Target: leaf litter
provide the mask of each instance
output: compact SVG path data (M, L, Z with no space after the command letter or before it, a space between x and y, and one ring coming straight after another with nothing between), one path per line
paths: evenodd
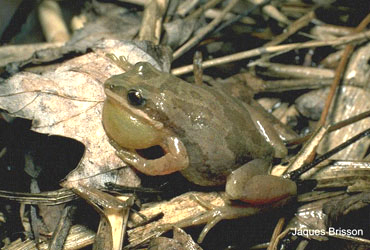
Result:
M83 143L86 149L78 168L68 175L66 180L73 187L74 182L96 188L104 188L107 181L126 186L138 186L140 181L130 168L125 167L121 160L117 157L105 134L101 124L101 108L105 97L102 86L106 78L124 72L105 56L108 52L125 57L129 62L148 61L161 70L170 71L170 55L166 49L157 48L150 43L143 42L108 40L97 41L103 37L113 38L114 30L96 29L98 35L94 35L94 26L86 26L86 35L79 33L64 46L37 52L29 59L8 64L5 70L10 76L0 86L0 107L12 115L32 120L32 130L51 135L58 135L73 138ZM343 193L312 191L311 195L316 198L324 195L329 196L314 203L307 204L308 208L302 206L297 211L298 222L293 226L297 228L316 224L318 228L326 228L323 210L330 216L331 224L335 224L336 218L348 214L348 210L356 211L356 204L360 202L362 207L366 207L366 192L368 185L366 166L359 163L364 171L356 174L355 164L349 163L349 169L353 168L344 179L355 178L348 182L335 184L336 172L344 162L326 163L322 176L315 177L321 186L327 183L341 187L346 186L362 193L349 200ZM352 57L343 80L346 85L339 88L337 97L329 114L329 123L338 122L368 110L368 90L369 76L367 51L369 47L362 44ZM230 62L253 56L262 56L261 61L250 65L248 71L256 73L259 80L270 81L284 79L285 75L265 77L257 72L265 62L267 53L280 53L299 48L300 43L293 46L285 45L263 49L259 48L243 54L227 55L215 60L210 57L203 63L204 67L215 66L221 63ZM318 152L324 153L338 144L369 127L369 118L343 129L330 133L322 143ZM184 210L195 209L190 214L202 212L204 208L191 201L190 194L186 194L176 200L159 203L166 217L175 222L182 219L176 219L176 214L181 214ZM168 36L170 44L176 52L175 57L182 58L183 51L191 49L196 43L191 42L180 48L191 34L194 41L199 41L204 34L200 36L192 32L199 27L193 24L204 25L203 21L197 23L190 19L186 23L183 36L177 37ZM369 138L362 140L336 155L335 159L362 161L368 152ZM266 5L263 9L263 15L286 25L292 23L272 5ZM179 199L184 199L185 206L172 213L167 211L166 202L169 207L174 206ZM174 63L181 67L172 71L178 75L191 71L192 66L179 65L179 60ZM134 37L139 27L136 16L129 23L133 28L128 33L130 38ZM170 25L161 15L152 24L159 28L158 23L165 21L165 30L170 34ZM277 5L292 18L298 18L297 13L289 11L290 5ZM142 237L143 234L135 234L144 228L139 227L129 232L130 237ZM308 218L299 218L300 214L304 216L311 208L317 214ZM147 217L151 217L150 210L157 206L141 210ZM214 192L202 198L215 202ZM298 4L295 8L304 13L307 6ZM331 45L325 41L312 41L323 46ZM335 38L351 35L347 32L340 35L335 34ZM158 42L158 33L155 33L152 42ZM155 224L148 224L149 228L165 222L160 221ZM356 178L363 176L362 184L355 187L360 181ZM312 130L317 119L313 119L310 126ZM324 181L330 174L334 176L330 181ZM109 27L105 21L101 20L101 26ZM174 18L175 25L183 20ZM286 76L294 81L298 76ZM41 68L51 64L53 69ZM311 36L320 37L312 31ZM28 70L19 73L15 74L18 70ZM170 1L171 6L178 1ZM280 68L284 69L284 64L279 64ZM124 14L117 10L118 16ZM318 5L319 10L326 8ZM280 55L273 55L270 59ZM101 4L95 1L96 6ZM146 38L151 41L150 35ZM309 61L307 54L305 60ZM234 16L239 11L234 11ZM245 7L241 3L240 8ZM350 207L346 212L346 206Z

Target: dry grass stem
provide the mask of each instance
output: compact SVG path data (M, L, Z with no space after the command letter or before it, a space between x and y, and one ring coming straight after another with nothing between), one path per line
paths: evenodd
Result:
M221 2L223 1L221 0L211 0L209 1L208 1L202 6L196 10L191 14L184 19L188 20L195 19L199 17L206 11L211 8L212 8Z
M68 235L64 245L64 250L71 250L80 249L84 247L88 246L94 243L95 237L95 233L89 229L84 226L78 225L73 225ZM45 250L49 249L48 245L45 241L37 246L33 240L27 238L24 242L19 238L18 240L14 241L6 247L6 250Z
M344 50L339 50L329 55L320 62L320 65L327 68L335 68L340 60L341 57L343 56Z
M285 172L286 173L296 170L302 166L307 163L307 159L312 159L312 157L311 157L315 152L320 142L327 132L327 128L323 127L321 127L321 128L317 130L308 142L307 142L287 168Z
M39 18L42 29L45 37L48 42L67 42L70 38L67 26L64 21L61 10L57 2L48 0L49 1L43 1L39 6Z
M51 48L55 48L60 47L64 45L64 42L52 42L50 43L38 43L17 45L13 45L1 46L0 49L0 67L4 67L5 66L9 63L11 62L15 62L25 60L31 57L34 52L44 49Z
M341 78L347 64L349 57L353 51L354 49L354 45L350 44L348 44L345 48L343 55L340 60L339 64L336 70L334 79L327 98L325 104L325 106L323 110L319 121L318 126L321 126L325 125L326 119L328 115L330 107L338 86L340 82ZM356 28L354 33L358 33L365 29L368 24L369 24L370 20L370 14L368 14Z
M204 16L207 18L213 19L217 17L221 14L221 11L216 9L209 9L204 12ZM256 22L253 18L246 16L243 17L238 20L240 21L238 22L249 25L255 25L256 23ZM236 18L236 15L232 13L228 13L225 17L224 19L226 20L230 20Z
M182 46L173 53L173 56L174 60L178 58L189 50L194 46L218 25L222 22L226 14L237 4L239 0L231 0L226 7L225 7L220 15L209 23L208 25L199 30L197 34Z
M150 0L119 0L117 1L128 3L139 5L143 6L147 4Z
M147 6L146 4L145 10L143 16L141 28L139 34L139 40L146 40L151 41L155 44L159 44L162 27L162 21L168 5L168 0L151 0Z
M78 1L72 5L64 0L40 0L33 4L19 0L23 5L9 15L10 20L2 33L3 45L0 49L0 78L1 124L5 129L5 144L0 146L0 163L7 166L0 197L13 211L0 209L0 247L7 249L79 249L89 245L93 249L169 249L177 239L175 228L200 227L181 236L196 239L203 249L215 249L228 247L257 249L257 243L264 242L266 250L274 250L280 247L303 249L314 246L325 247L340 238L343 245L370 244L368 239L328 235L327 227L332 225L344 227L343 219L349 219L365 231L369 224L356 219L364 216L362 208L368 206L370 185L369 138L370 18L369 9L331 0L295 1L247 0L192 0L186 1L148 0L88 1ZM293 237L290 232L304 229L320 230L320 237ZM243 165L256 158L263 158L270 165L262 170ZM62 16L69 21L74 19L81 22L68 28ZM24 181L12 182L13 168ZM251 179L233 181L233 176L241 174ZM54 190L63 186L57 191L34 193L36 189ZM32 11L22 12L22 6L32 6ZM27 27L32 17L38 26ZM256 238L254 226L262 229ZM203 139L209 137L226 143ZM229 223L217 223L223 220L234 220ZM187 168L178 171L175 166ZM173 239L168 235L173 230ZM173 76L183 75L182 79Z
M245 59L266 54L279 52L283 51L287 52L294 49L298 49L318 47L329 46L336 46L353 42L370 39L370 31L365 31L360 33L339 38L326 41L311 41L303 43L296 43L280 45L265 47L261 47L237 53L230 55L209 60L203 63L203 68L207 68L223 64ZM193 65L188 65L186 66L180 67L172 70L171 73L175 75L180 75L188 73L193 70Z
M262 8L262 10L265 14L278 21L285 24L289 24L292 22L283 14L274 6L270 4L268 4ZM250 0L250 2L256 5L259 5L263 3L263 0Z
M264 74L266 74L271 76L284 77L289 79L290 78L295 78L299 79L303 78L318 79L333 79L334 75L334 71L330 69L326 69L314 67L300 66L294 65L290 65L275 63L268 63L260 62L256 64L258 65L258 66L266 68L268 72Z
M332 125L328 128L328 132L332 132L351 124L352 124L365 118L370 117L370 110L365 112L364 112L349 118L345 120L339 122ZM303 137L302 137L287 141L286 144L289 145L294 145L303 143L309 139L312 135L312 133L311 133L307 135Z
M273 250L274 248L274 244L273 244L278 238L278 237L280 234L283 228L285 222L285 218L283 216L282 219L281 217L276 225L271 238L270 243L267 249L268 250Z
M313 10L311 11L310 11L306 14L294 22L289 25L284 31L284 32L277 36L272 40L264 45L264 47L267 47L279 44L289 37L290 36L302 28L306 26L311 22L314 17L315 19L315 14Z
M202 57L202 53L199 51L197 51L194 55L193 61L194 69L194 74L195 84L199 85L203 84L203 75L202 62L203 58Z

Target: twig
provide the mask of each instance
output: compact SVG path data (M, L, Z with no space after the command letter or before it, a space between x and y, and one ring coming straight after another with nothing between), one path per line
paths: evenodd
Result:
M152 0L145 8L142 23L139 34L139 39L142 40L146 40L151 41L156 44L159 44L161 31L162 27L162 20L168 5L168 0Z
M42 29L46 39L49 42L67 42L70 37L67 27L63 18L61 10L57 2L53 1L47 1L43 0L39 6L38 10L39 14L39 18Z
M261 47L245 51L222 57L221 57L206 61L202 64L203 68L207 68L223 64L245 59L265 54L278 52L283 51L287 52L294 49L299 49L315 47L331 46L335 46L339 45L353 42L365 39L369 41L370 35L370 30L360 33L339 38L326 41L311 41L303 43L296 43L280 45L265 47ZM193 69L193 65L189 65L181 67L172 70L172 74L179 75L191 72Z
M203 83L203 77L202 60L202 54L200 51L196 51L196 52L194 55L193 61L194 69L194 78L195 84L200 85L204 84Z
M17 62L29 59L35 51L41 50L44 49L60 47L64 45L64 42L52 42L50 43L39 43L16 45L11 45L1 46L0 49L0 67L2 67L6 66L6 64L13 62Z
M294 171L297 169L301 168L303 165L308 163L312 161L315 155L316 149L320 142L326 134L327 132L327 127L320 126L322 127L318 128L309 140L303 147L291 162L285 171L285 173Z
M331 132L341 128L345 126L349 125L365 118L370 117L370 110L368 111L366 111L355 116L351 117L347 119L334 124L329 127L328 132Z
M352 124L365 118L370 117L370 110L365 112L364 112L349 118L345 120L339 122L332 125L328 128L328 132L332 132L339 129L351 124ZM300 144L308 140L312 135L312 133L309 134L303 137L293 139L286 142L286 145L289 146Z
M65 242L73 223L73 218L75 214L77 207L72 205L73 206L69 205L64 208L57 225L49 242L48 249L53 250L59 250L64 249Z
M0 190L0 199L5 199L19 202L24 204L43 205L50 205L50 206L62 204L74 200L78 198L73 192L67 189L63 188L55 191L44 192L38 193L30 193L14 192L10 191Z
M267 249L268 250L273 250L274 248L274 243L277 239L281 232L281 231L283 228L285 222L285 218L283 217L281 217L276 225L270 241L270 243Z
M117 0L120 2L124 2L134 4L143 6L149 2L151 0Z
M251 13L256 9L260 7L270 3L272 1L270 0L264 0L264 1L257 4L255 4L251 7L247 9L247 10L240 14L235 16L232 18L228 20L218 27L213 33L217 33L224 29L224 28L229 26L234 23L238 21L242 18L247 16Z
M265 14L278 21L285 24L290 24L290 20L274 6L270 4L268 4L262 8L262 10ZM253 4L260 4L264 1L262 0L251 0L249 1Z
M202 15L205 11L215 6L223 0L209 0L211 1L207 1L206 3L196 10L191 14L184 19L189 20L197 18Z
M326 100L324 108L319 121L317 125L318 127L321 126L325 125L326 119L329 112L330 107L338 86L340 82L341 78L348 61L348 59L354 49L354 45L350 44L348 44L345 48L343 55L340 60L339 64L336 70L334 79ZM370 14L368 14L356 28L354 33L358 33L365 29L368 24L369 24L370 20Z
M217 26L224 18L227 13L237 4L239 0L231 0L229 3L217 18L216 18L210 23L206 26L199 30L199 32L194 37L184 44L184 45L174 52L173 56L174 60L178 58L189 50L195 45L205 36Z
M332 79L315 79L314 81L311 79L307 78L305 79L295 79L264 81L262 81L262 85L260 86L256 86L252 83L252 88L260 93L263 92L282 92L292 90L301 90L303 86L306 89L316 89L324 87L330 86Z
M212 19L216 18L221 12L221 10L216 9L212 8L214 9L209 9L204 12L204 16L207 18ZM256 23L256 21L251 17L246 16L242 16L238 21L239 21L239 23L246 25L255 25ZM225 18L223 19L228 20L232 19L239 15L232 13L229 12L225 17ZM211 33L215 33L217 31L215 31ZM224 25L222 23L222 25L220 27ZM218 30L219 28L215 29Z
M289 178L294 181L298 179L300 175L301 175L323 161L329 158L333 155L337 153L345 148L350 145L362 138L370 135L370 129L368 129L364 131L351 138L345 142L334 148L328 152L317 158L312 162L296 170L290 172L284 175L285 178Z
M334 79L334 70L321 68L296 65L275 63L265 62L260 62L255 64L266 69L266 72L262 73L269 76L275 76L279 77L283 76L289 79L302 79L300 78L307 79Z
M311 10L305 15L300 18L287 27L284 31L284 32L277 36L271 41L265 44L264 47L272 46L275 45L279 44L293 34L310 23L313 18L315 18L315 14L313 10Z

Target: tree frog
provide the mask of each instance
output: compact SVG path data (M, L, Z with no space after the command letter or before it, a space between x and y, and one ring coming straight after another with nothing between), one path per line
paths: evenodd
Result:
M146 62L140 62L134 65L129 65L123 60L117 61L128 71L122 74L113 76L105 82L104 87L106 98L103 108L102 119L104 128L113 145L117 150L118 156L126 163L147 175L164 175L179 171L190 181L198 185L209 186L226 184L226 192L231 199L238 199L257 204L272 202L296 194L296 186L294 182L279 177L268 175L269 165L274 155L274 150L269 141L271 137L267 134L262 120L253 121L250 112L251 107L247 104L225 92L219 87L215 86L191 84L168 73L161 72Z

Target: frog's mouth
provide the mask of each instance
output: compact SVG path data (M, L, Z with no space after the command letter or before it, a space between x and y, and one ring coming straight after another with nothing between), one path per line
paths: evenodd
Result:
M128 104L126 99L121 96L111 91L106 89L106 93L108 97L105 102L103 108L103 125L108 137L115 143L112 143L115 147L119 156L128 164L134 167L139 171L148 175L163 175L178 171L188 167L189 161L186 148L179 138L175 136L172 132L164 127L163 123L154 120L141 110L134 108Z

